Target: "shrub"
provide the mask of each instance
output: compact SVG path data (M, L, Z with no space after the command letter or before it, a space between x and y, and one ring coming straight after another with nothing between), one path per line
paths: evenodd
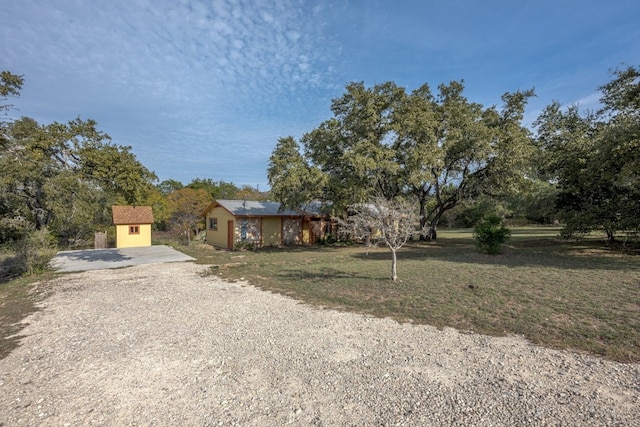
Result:
M23 237L15 243L13 248L15 255L9 269L11 274L19 275L24 274L30 275L48 270L50 261L56 253L54 239L45 228L40 230L30 230L26 231Z
M501 225L502 219L496 215L489 215L479 225L475 227L473 235L476 240L476 243L479 249L484 252L490 254L497 254L501 253L501 246L510 238L511 232L509 229Z

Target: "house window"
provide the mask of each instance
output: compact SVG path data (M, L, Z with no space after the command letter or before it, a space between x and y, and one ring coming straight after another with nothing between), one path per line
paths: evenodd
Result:
M212 230L217 231L218 227L218 222L217 218L209 218L209 229Z
M129 228L129 234L140 234L140 229L139 225L130 225Z

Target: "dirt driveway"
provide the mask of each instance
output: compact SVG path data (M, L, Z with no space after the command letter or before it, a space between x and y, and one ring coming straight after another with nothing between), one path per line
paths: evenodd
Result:
M637 425L640 418L640 369L638 364L621 364L586 355L537 347L518 337L498 338L419 326L313 307L239 283L227 283L193 263L167 263L69 274L41 284L50 294L38 312L28 318L21 346L0 362L0 426L78 426L82 425L189 426L308 426L393 426L626 426Z

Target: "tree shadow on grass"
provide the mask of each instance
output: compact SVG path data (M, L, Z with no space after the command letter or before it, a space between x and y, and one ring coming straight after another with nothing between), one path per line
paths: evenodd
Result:
M632 248L624 248L618 245L605 246L599 242L569 242L551 239L521 240L512 244L504 244L503 254L493 255L481 253L469 240L453 239L434 242L412 242L406 245L397 252L398 261L409 260L436 260L446 262L491 265L498 265L506 267L549 267L565 269L606 270L640 270L640 253ZM391 261L391 252L386 247L370 248L362 246L360 251L352 253L352 257L363 260Z
M276 274L277 277L289 280L304 280L311 281L333 279L364 279L373 281L380 280L380 278L372 275L366 276L359 273L353 273L332 268L325 268L321 271L310 271L302 269L286 270Z

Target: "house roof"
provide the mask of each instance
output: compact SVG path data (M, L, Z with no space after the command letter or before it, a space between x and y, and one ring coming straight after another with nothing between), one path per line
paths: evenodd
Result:
M112 206L112 217L114 225L131 224L152 224L154 220L151 206Z
M249 201L248 200L216 200L217 204L223 207L235 216L301 216L300 212L293 210L285 209L280 212L281 204L277 202Z
M297 210L286 209L280 210L281 204L277 202L251 201L247 200L223 200L214 200L202 213L201 216L205 216L212 209L219 206L225 209L235 216L303 216L307 215L314 216L320 215L320 205L316 203L312 202Z

